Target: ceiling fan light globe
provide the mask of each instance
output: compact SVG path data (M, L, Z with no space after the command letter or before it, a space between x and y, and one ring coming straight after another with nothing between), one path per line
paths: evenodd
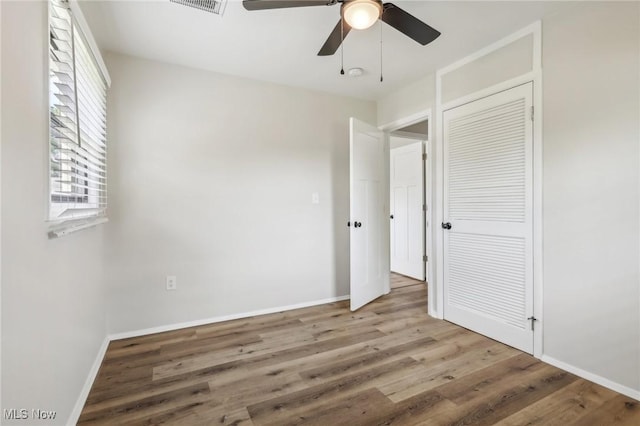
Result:
M372 26L380 17L382 10L382 3L374 0L351 0L353 1L343 3L343 18L352 29L366 29Z

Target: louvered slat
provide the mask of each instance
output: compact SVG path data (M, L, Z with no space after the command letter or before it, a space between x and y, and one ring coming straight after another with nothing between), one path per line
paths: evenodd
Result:
M523 293L525 282L524 238L477 236L471 236L457 233L450 236L449 264L451 297L449 302L501 320L518 328L524 328L525 310ZM509 267L505 267L505 263L509 263ZM468 296L473 293L473 298Z
M449 192L449 219L486 220L498 219L519 222L524 221L525 200L523 196L525 167L525 118L524 99L519 99L496 108L451 120L449 136L449 177L452 182ZM500 136L504 129L510 129L509 137L499 144L481 143ZM459 182L474 182L474 187L464 189L454 183ZM492 196L486 196L486 188L491 188ZM474 208L468 208L469 202L473 198ZM484 197L476 197L476 192L482 195L484 190Z

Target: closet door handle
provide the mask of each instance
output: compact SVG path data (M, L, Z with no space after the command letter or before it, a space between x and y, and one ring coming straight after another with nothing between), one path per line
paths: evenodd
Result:
M449 230L453 227L452 226L450 222L445 222L447 223L442 223L442 228L448 230Z

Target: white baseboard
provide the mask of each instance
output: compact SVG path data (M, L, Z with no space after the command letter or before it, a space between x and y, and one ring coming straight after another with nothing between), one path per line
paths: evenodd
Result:
M542 361L588 380L617 392L634 399L640 400L640 390L636 390L612 381L596 374L592 373L551 357L547 355L543 355L541 359Z
M98 352L79 396L66 424L70 426L76 425L80 417L83 408L96 377L105 355L110 341L108 336L106 336Z
M341 296L324 299L296 304L247 312L203 319L143 329L111 334L108 337L111 341L170 331L197 326L232 320L246 318L255 316L275 313L314 306L350 299L350 295Z

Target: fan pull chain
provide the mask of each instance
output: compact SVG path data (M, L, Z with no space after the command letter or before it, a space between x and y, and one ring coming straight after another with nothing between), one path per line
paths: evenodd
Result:
M344 30L343 17L341 13L340 25L341 27L341 45L340 43L341 51L341 67L340 74L343 75L345 74L344 69Z
M379 20L380 34L380 82L383 82L383 32L382 19Z

